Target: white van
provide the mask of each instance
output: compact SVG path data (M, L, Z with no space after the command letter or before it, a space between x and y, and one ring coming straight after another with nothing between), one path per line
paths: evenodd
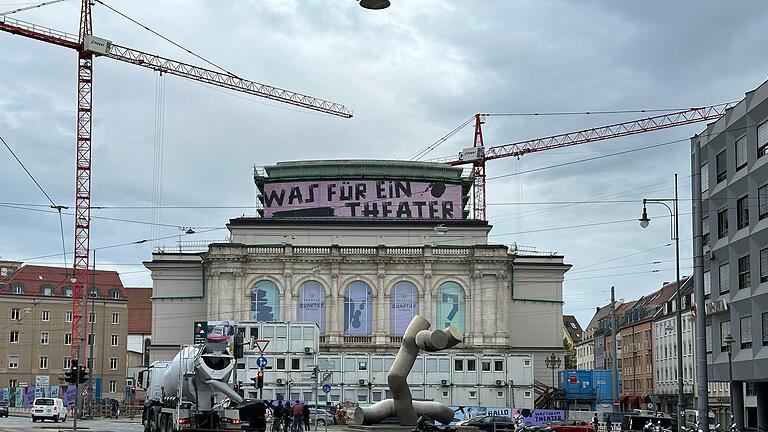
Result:
M66 421L67 417L67 410L61 398L35 398L31 414L32 422L42 421L45 419L50 419L55 422Z

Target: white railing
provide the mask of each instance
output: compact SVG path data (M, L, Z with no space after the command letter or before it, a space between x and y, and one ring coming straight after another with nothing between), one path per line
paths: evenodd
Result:
M432 254L436 255L455 256L465 256L470 254L470 248L466 247L461 247L457 248L451 247L437 247L439 248L433 248Z
M377 255L377 247L367 247L345 246L341 246L340 249L340 254L345 255Z
M294 254L303 255L325 255L330 254L331 248L327 246L294 246L293 249Z
M385 250L387 255L422 255L424 250L420 247L387 247Z

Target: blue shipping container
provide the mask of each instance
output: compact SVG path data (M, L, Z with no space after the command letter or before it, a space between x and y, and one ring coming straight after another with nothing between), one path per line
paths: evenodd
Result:
M604 403L612 403L612 376L610 370L566 370L559 373L560 394L563 398L571 400L591 400Z

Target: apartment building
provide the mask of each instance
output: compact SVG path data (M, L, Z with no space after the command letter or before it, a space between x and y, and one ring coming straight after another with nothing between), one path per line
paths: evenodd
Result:
M694 233L701 233L701 249L693 251L693 256L703 256L703 285L707 296L706 327L708 379L717 382L727 382L732 378L731 391L735 421L742 431L745 426L768 430L768 357L765 352L768 340L768 81L746 93L744 98L726 112L725 116L710 124L700 133L691 138L691 160L694 177L693 191L694 208L701 208L701 218L693 214ZM746 385L753 389L755 406L745 404ZM729 367L729 350L732 354L732 367ZM727 344L729 334L734 342Z
M70 353L72 342L71 323L72 319L71 298L73 289L70 281L71 269L31 265L23 265L0 277L0 328L5 342L0 344L0 387L18 388L38 385L44 387L64 385L64 372L70 368ZM86 344L86 356L93 352L91 367L94 390L97 397L121 398L124 390L126 361L127 304L124 298L124 289L117 273L110 271L95 271L89 290L88 332Z

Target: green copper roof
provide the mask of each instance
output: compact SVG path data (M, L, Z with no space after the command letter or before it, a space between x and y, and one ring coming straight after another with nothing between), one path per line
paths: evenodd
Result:
M263 171L257 169L254 176L257 182L265 182L310 179L341 179L345 178L356 179L386 179L391 178L417 180L437 180L460 183L470 180L466 177L462 177L462 168L441 163L389 160L314 160L312 161L300 161L278 162L277 164L263 167Z

